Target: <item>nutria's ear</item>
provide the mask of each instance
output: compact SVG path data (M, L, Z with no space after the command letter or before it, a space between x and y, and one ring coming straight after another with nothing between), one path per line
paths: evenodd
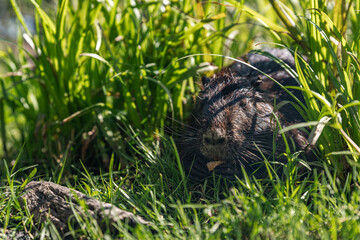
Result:
M205 76L203 76L202 79L202 85L204 86L208 84L210 82L210 78L209 78Z

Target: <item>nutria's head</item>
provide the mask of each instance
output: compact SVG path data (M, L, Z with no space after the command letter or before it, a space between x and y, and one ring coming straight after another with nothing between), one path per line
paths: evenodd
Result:
M277 123L274 116L279 120L281 125L285 126L295 122L301 121L301 117L291 106L282 108L282 110L274 112L274 101L278 103L283 100L289 100L283 92L274 85L273 81L258 73L251 73L247 70L246 76L241 76L229 68L217 74L212 78L202 77L203 88L200 93L186 134L178 144L180 155L185 167L188 171L191 179L199 181L215 173L231 180L242 177L242 167L249 175L253 175L259 179L267 176L264 158L270 161L282 162L278 155L284 152L283 138L278 134ZM293 79L283 70L272 72L272 76L291 83ZM295 142L307 140L300 131L294 131L296 137Z
M194 163L192 173L192 177L198 174L200 178L212 173L212 171L229 179L234 179L235 176L240 176L242 166L251 174L264 164L264 160L257 148L261 149L264 156L268 157L272 154L273 144L273 132L276 126L275 121L272 116L273 110L273 105L268 102L265 95L261 95L256 89L256 82L239 81L230 74L223 73L211 79L203 78L203 89L199 96L199 101L193 115L191 139L193 143L182 156L189 158L194 157ZM263 174L257 174L258 177Z

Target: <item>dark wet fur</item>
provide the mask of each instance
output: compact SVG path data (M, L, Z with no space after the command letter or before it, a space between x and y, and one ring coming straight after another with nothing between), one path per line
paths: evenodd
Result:
M203 78L203 88L199 95L194 111L182 136L177 142L179 153L185 168L191 180L200 181L213 174L206 168L206 163L218 160L224 162L214 169L214 173L233 181L237 177L241 178L243 174L241 168L243 167L248 175L253 175L258 178L266 178L267 174L264 164L263 154L271 162L286 162L278 155L285 152L283 139L277 132L277 123L273 116L274 100L279 103L285 100L294 102L293 98L269 78L244 64L235 63L217 74L211 79ZM247 62L269 75L285 86L298 86L297 82L278 64L265 56L249 53L245 58ZM301 116L291 104L287 104L275 113L283 127L304 121ZM297 150L304 149L307 144L307 135L299 130L293 130L286 134L294 140ZM290 53L286 50L273 49L267 51L286 62L290 67L294 68L294 61ZM303 101L302 94L298 91L290 90L297 98ZM279 164L273 167L280 167Z

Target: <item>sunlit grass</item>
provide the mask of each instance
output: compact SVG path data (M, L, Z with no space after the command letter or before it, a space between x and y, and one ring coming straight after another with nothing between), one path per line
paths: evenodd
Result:
M187 191L184 187L177 163L173 160L173 151L171 142L164 140L164 146L167 150L160 154L160 150L156 147L149 147L146 151L141 151L144 158L148 155L153 155L152 165L138 164L133 172L113 171L96 176L86 173L83 168L74 182L65 184L77 189L94 198L111 203L145 218L151 223L147 226L139 226L134 229L121 223L115 227L120 231L111 237L140 238L154 239L161 238L168 239L173 238L188 239L259 238L321 239L338 238L353 239L359 237L359 216L360 192L358 188L351 186L350 181L359 181L359 176L356 172L346 184L332 180L332 176L325 173L317 174L310 174L311 178L298 182L298 189L289 192L284 181L276 178L270 183L251 179L237 181L229 191L221 192L219 185L214 188L190 184ZM26 213L20 210L17 204L21 182L13 180L27 171L24 169L12 175L10 172L7 187L2 189L6 201L2 201L1 225L6 225L8 229L16 229L21 230L23 225L29 230L32 225L32 219ZM92 238L97 236L103 237L111 233L99 229L92 219L84 219L82 224L89 224L82 229L73 229L69 232L76 238L83 237ZM47 236L55 236L50 223L45 221L40 230Z
M240 3L232 0L222 3L187 1L59 1L54 10L46 8L37 1L27 1L34 9L36 33L29 31L16 1L10 0L19 21L19 38L11 43L1 40L0 62L1 66L0 85L0 168L0 226L9 229L26 230L36 234L57 237L50 222L46 222L38 229L28 214L20 209L18 196L24 184L31 179L45 179L75 188L91 196L142 216L150 222L150 226L140 226L134 229L119 223L117 237L141 239L161 238L204 239L244 238L289 239L359 239L359 198L360 111L359 51L360 1L327 1L313 0L285 3L263 0ZM305 161L289 150L285 153L290 162L284 168L284 178L272 176L271 180L260 181L247 177L238 180L229 191L222 192L224 188L218 183L190 184L177 159L176 148L166 128L176 129L180 121L185 121L189 115L199 88L197 82L199 76L227 65L230 61L218 55L236 58L251 49L265 46L272 47L287 47L294 53L297 71L294 75L299 81L306 105L298 107L307 122L298 126L309 126L311 147L316 149L318 167L299 177L296 162ZM70 234L77 238L103 238L110 235L84 219L83 229L71 229Z

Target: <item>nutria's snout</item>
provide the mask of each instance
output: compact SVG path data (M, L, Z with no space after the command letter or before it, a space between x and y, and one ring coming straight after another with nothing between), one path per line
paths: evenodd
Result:
M225 136L222 135L215 131L207 131L203 136L203 140L205 144L215 146L221 146L225 144L225 140L226 140Z
M224 129L218 128L210 128L202 134L200 149L201 154L205 156L210 161L219 161L224 162L228 153L228 145L226 133Z
M226 162L226 157L228 154L228 143L226 138L226 134L224 130L225 129L217 128L211 128L213 129L209 129L202 134L202 138L200 148L200 152L207 160L206 166L209 171L209 172L213 171L216 167Z

